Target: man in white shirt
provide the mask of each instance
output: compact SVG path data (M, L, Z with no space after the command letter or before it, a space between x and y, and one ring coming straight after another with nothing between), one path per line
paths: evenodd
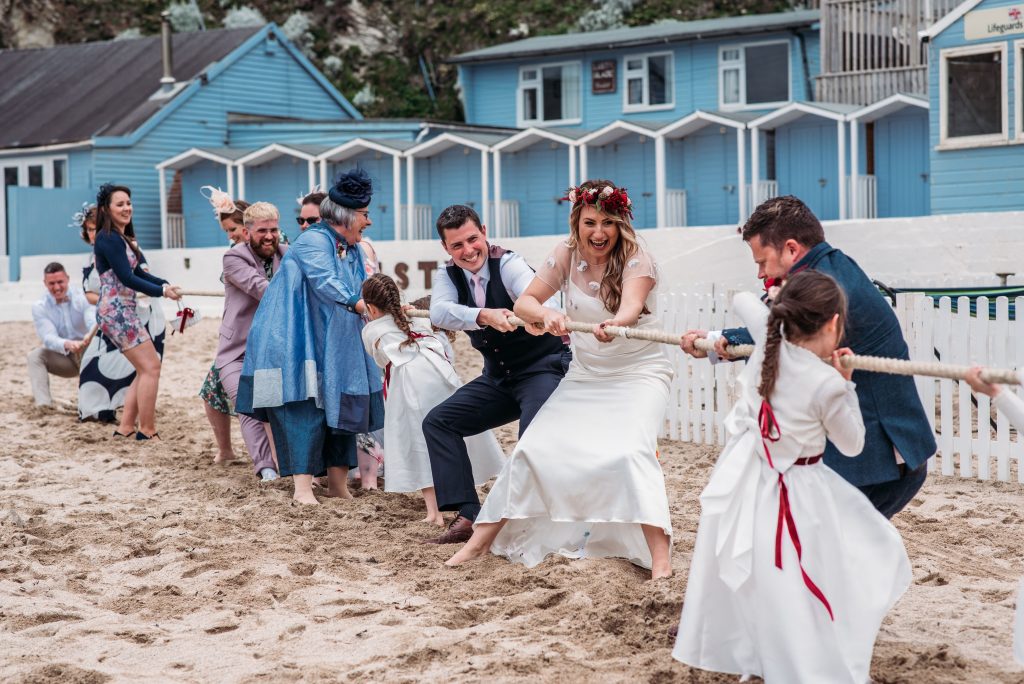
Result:
M79 287L69 287L70 278L61 263L53 262L44 268L44 284L49 292L32 306L33 321L38 335L44 345L28 353L28 373L36 405L47 406L52 404L49 381L49 374L70 378L77 377L79 371L80 353L84 348L83 340L88 332L87 318L89 314L90 305Z
M428 451L439 510L459 512L446 533L426 543L463 543L472 535L472 524L480 508L464 438L518 420L520 435L562 379L572 357L563 339L549 335L536 336L507 322L515 301L533 280L534 272L521 256L487 242L486 229L473 209L462 204L446 208L437 219L438 235L451 260L434 276L430 307L431 323L440 328L465 331L485 361L482 375L459 389L451 397L434 408L423 421L423 431Z

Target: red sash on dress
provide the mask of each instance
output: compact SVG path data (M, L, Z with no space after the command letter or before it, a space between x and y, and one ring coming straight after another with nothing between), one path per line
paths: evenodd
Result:
M802 549L792 512L789 496L783 473L778 472L779 493L779 505L775 546L775 566L782 570L782 546L784 539L784 531L787 531L797 553L800 570L806 587L824 606L833 622L834 617L830 604L820 589L811 579L802 566ZM780 429L769 404L763 400L758 418L764 449L769 466L774 470L774 466L770 453L768 443L778 441L781 436ZM811 465L821 461L822 455L800 458L793 462L795 466Z

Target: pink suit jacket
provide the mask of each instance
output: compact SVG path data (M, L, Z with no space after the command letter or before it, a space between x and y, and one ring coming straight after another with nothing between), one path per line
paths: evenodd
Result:
M264 270L262 260L257 257L247 243L243 242L233 246L224 254L222 262L225 293L224 311L219 333L219 338L215 364L219 370L229 363L244 356L247 338L255 313L269 283ZM287 245L281 244L273 258L273 272L277 274L281 259L287 251Z

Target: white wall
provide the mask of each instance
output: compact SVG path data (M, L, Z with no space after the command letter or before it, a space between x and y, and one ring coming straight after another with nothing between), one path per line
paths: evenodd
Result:
M853 257L873 279L921 285L939 284L952 278L983 285L996 283L994 273L1024 273L1024 212L1004 212L889 219L825 222L826 239ZM735 226L673 228L641 231L642 237L657 259L661 274L661 287L682 291L712 283L728 288L761 288L747 246L741 241ZM220 290L221 257L224 248L147 250L152 272L190 290ZM438 241L375 242L385 273L409 281L405 294L410 301L427 293L427 272L447 259ZM79 255L43 255L22 258L23 286L15 283L0 285L4 306L0 308L0 320L27 319L26 306L6 306L42 295L41 275L44 265L53 260L61 261L74 274L84 259ZM501 239L501 245L521 253L531 264L540 264L560 238L555 236ZM218 315L220 305L213 300L189 301L205 315Z

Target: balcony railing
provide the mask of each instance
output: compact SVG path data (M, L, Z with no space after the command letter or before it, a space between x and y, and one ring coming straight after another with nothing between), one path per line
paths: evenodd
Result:
M775 180L759 180L756 192L752 192L752 186L748 184L744 186L747 193L747 203L748 211L752 212L758 206L765 201L771 198L778 196L778 182Z
M885 69L855 72L829 73L817 76L816 89L817 101L864 105L872 104L893 94L898 93L926 95L928 74L926 65L909 67L896 67Z
M186 239L185 234L185 222L183 214L167 214L167 244L163 245L164 248L184 248Z
M402 204L399 214L402 225L400 233L405 239L413 240L424 239L430 239L435 235L433 217L432 206L428 204L417 204L413 206L413 220L412 231L407 224L407 205Z
M498 238L513 237L519 237L520 233L520 225L519 202L515 200L502 200L498 209L501 219L499 229L494 237Z
M847 186L847 194L849 210L849 219L870 219L877 218L877 184L875 175L857 175L855 184L853 183L854 177L846 176ZM857 189L856 198L852 190L855 186Z
M666 222L669 227L687 226L687 198L685 189L667 189L667 209Z

